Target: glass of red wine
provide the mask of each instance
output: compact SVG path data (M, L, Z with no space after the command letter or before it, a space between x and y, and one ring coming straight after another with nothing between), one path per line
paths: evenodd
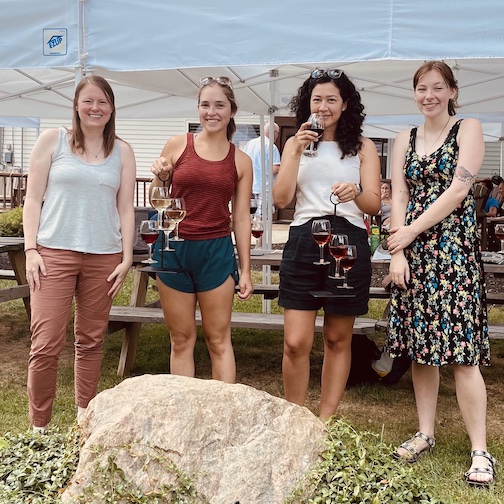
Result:
M158 262L152 258L152 246L156 241L159 235L158 224L157 220L143 220L140 225L140 234L144 242L148 245L149 249L148 254L148 259L142 261L142 263L151 264Z
M338 286L339 288L352 289L355 288L348 285L348 272L354 265L356 261L357 255L357 247L354 245L347 245L345 255L341 259L341 266L344 271L344 281L342 286Z
M306 156L311 157L315 157L318 155L317 150L318 142L321 137L324 130L324 122L323 117L317 114L310 114L308 121L310 123L307 129L314 131L319 135L316 141L310 143L303 153Z
M345 256L348 245L348 236L344 234L332 234L329 241L329 251L331 255L335 260L335 267L334 274L329 276L329 278L334 279L341 279L345 277L340 274L340 260Z
M256 240L255 246L254 250L260 250L260 248L259 243L264 231L264 228L262 220L254 216L254 217L251 222L251 231L252 235Z
M497 238L500 242L500 253L504 253L504 224L502 223L498 223L500 224L496 224L494 229L496 240Z
M257 199L255 195L253 195L253 196L250 200L250 215L253 216L255 215L258 208L258 203Z
M312 230L311 228L312 237L319 246L320 253L320 257L319 261L314 262L313 264L318 265L327 265L331 262L324 260L324 245L329 241L331 234L331 222L327 219L317 219L312 222Z

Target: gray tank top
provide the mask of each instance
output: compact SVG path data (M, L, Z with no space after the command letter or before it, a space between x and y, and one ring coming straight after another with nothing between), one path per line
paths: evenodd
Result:
M36 243L49 248L69 250L86 253L103 254L119 253L123 250L120 229L120 221L116 203L117 194L120 186L121 170L120 145L118 139L110 156L100 164L89 164L77 158L71 151L68 139L68 131L64 128L60 128L58 145L52 159Z

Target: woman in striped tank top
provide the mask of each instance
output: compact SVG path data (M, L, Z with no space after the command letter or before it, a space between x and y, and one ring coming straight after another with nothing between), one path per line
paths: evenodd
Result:
M183 241L171 241L174 252L162 252L160 239L155 247L154 257L159 261L168 272L157 274L159 295L170 334L171 347L170 366L171 374L195 376L194 349L196 341L195 311L197 301L201 312L203 329L211 360L213 378L232 383L236 381L236 365L231 340L231 316L235 285L240 287L238 297L242 300L249 299L253 291L250 272L250 237L251 233L249 205L252 183L252 164L250 158L230 142L236 127L233 119L238 109L231 83L226 77L201 78L198 105L199 118L202 126L201 133L176 136L168 140L159 159L152 164L151 171L155 175L150 188L170 184L172 196L185 198L187 213L179 228L179 234ZM239 276L231 234L230 201L232 210L232 224L241 271Z

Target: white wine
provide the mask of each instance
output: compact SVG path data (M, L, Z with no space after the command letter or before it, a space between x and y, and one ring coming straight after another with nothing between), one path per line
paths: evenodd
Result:
M173 221L178 222L182 221L185 218L186 214L186 210L178 209L168 209L166 212L167 214Z
M152 205L156 210L160 211L164 210L170 205L171 201L171 199L167 198L152 198L151 201Z

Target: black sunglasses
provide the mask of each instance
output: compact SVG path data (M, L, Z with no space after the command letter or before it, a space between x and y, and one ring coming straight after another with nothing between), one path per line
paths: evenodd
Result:
M330 78L333 79L337 79L341 77L343 73L343 71L338 69L316 69L311 72L311 78L316 79L320 78L326 75Z

